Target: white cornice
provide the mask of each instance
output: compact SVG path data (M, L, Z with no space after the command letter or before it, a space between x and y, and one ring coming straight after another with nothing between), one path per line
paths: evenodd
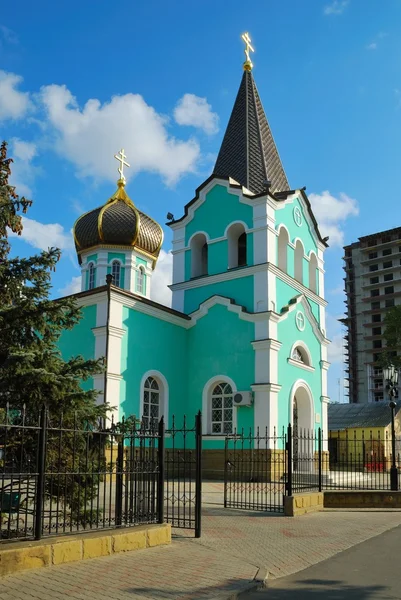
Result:
M328 361L322 360L320 361L320 365L322 369L327 371L329 369L330 365L330 363Z
M278 278L292 287L297 291L321 306L326 307L328 302L309 289L270 262L246 267L242 267L237 269L231 269L227 271L213 275L208 275L182 282L171 284L169 287L172 291L193 289L222 282L241 278L255 274L255 273L267 271L275 274Z
M326 404L330 404L330 398L326 396L322 396L320 397L321 403Z
M277 340L271 339L266 339L262 340L256 340L251 342L254 350L261 350L265 349L277 351L281 348L282 344L282 343Z
M270 319L271 311L255 313L249 313L241 306L231 302L229 298L215 295L203 302L198 309L190 314L191 320L189 323L188 328L196 324L197 321L208 313L209 309L216 305L221 305L226 307L228 311L237 314L240 319L253 323Z
M107 375L107 377L108 379L120 381L123 380L123 375L119 374L112 373L108 372Z
M288 357L287 362L293 366L303 369L310 372L314 372L315 370L315 368L305 364L303 362L295 360L291 358L289 358Z
M101 327L96 327L92 328L93 335L97 338L97 337L101 337L105 335L106 335L107 329L107 327L105 326L99 326Z
M122 338L125 334L125 330L124 329L109 325L109 333L114 337L122 339Z
M132 308L139 312L156 318L187 329L189 327L190 321L184 318L157 307L125 295L112 293L111 301L121 304L129 308Z
M278 393L281 389L282 386L278 384L272 383L261 383L259 384L255 384L251 385L251 388L253 392L269 392Z

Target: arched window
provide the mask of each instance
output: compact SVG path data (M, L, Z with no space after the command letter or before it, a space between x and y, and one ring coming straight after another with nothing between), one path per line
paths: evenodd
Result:
M113 283L115 286L120 287L121 281L121 265L119 261L115 260L112 263L112 269Z
M291 358L292 360L305 366L312 367L311 361L311 357L308 350L306 346L305 346L300 342L296 342L293 347L291 351Z
M161 397L159 384L154 377L148 377L144 383L143 394L143 409L142 422L144 427L147 428L159 420L161 416Z
M247 263L247 236L244 227L241 223L235 223L227 230L228 250L228 268L234 268L240 266L245 266Z
M294 270L294 275L295 279L302 283L303 283L303 266L304 248L302 242L298 239L295 246L295 254L294 261L295 259Z
M95 288L96 278L96 270L95 266L93 262L90 262L88 266L88 289L90 290Z
M140 266L137 272L136 287L136 292L145 295L146 293L146 276L144 268Z
M309 265L309 289L314 292L317 293L317 278L318 270L317 258L315 254L311 252L310 256Z
M208 274L208 247L206 237L203 233L197 233L191 240L190 246L191 250L191 277L196 277Z
M287 230L282 226L279 233L278 242L278 258L277 262L278 266L282 271L287 272L287 262L288 248L289 238Z
M214 386L211 396L211 434L229 434L233 432L233 393L231 385L227 383L222 382Z

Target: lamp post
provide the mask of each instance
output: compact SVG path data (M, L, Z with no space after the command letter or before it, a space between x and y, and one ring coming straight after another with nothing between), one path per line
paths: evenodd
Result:
M398 490L398 471L396 463L395 425L395 409L397 405L396 401L394 399L396 395L396 390L398 383L398 370L392 365L390 365L383 369L383 374L386 381L386 389L390 399L389 406L391 410L391 424L392 446L392 463L390 471L390 480L391 490L394 491Z

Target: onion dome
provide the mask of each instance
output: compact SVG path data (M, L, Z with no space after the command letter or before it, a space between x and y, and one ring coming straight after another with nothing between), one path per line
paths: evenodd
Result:
M100 246L125 248L129 247L137 249L152 257L154 268L163 240L163 230L159 224L141 211L137 209L125 190L126 179L122 176L118 181L118 188L114 195L101 207L92 210L79 217L74 226L73 231L76 249L78 256L79 263L83 262L80 255L86 250Z

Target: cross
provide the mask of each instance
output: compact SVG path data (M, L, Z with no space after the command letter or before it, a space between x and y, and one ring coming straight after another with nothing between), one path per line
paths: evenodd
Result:
M120 162L120 166L118 170L121 179L125 181L125 177L123 171L124 166L129 167L131 166L124 160L128 157L124 154L124 149L121 149L118 154L114 155L115 159Z
M249 52L250 51L254 52L254 50L251 44L251 41L248 31L241 36L246 45L246 47L244 51L246 56L247 62L251 63Z
M302 332L305 326L305 322L303 313L299 311L296 316L296 320L298 329Z

